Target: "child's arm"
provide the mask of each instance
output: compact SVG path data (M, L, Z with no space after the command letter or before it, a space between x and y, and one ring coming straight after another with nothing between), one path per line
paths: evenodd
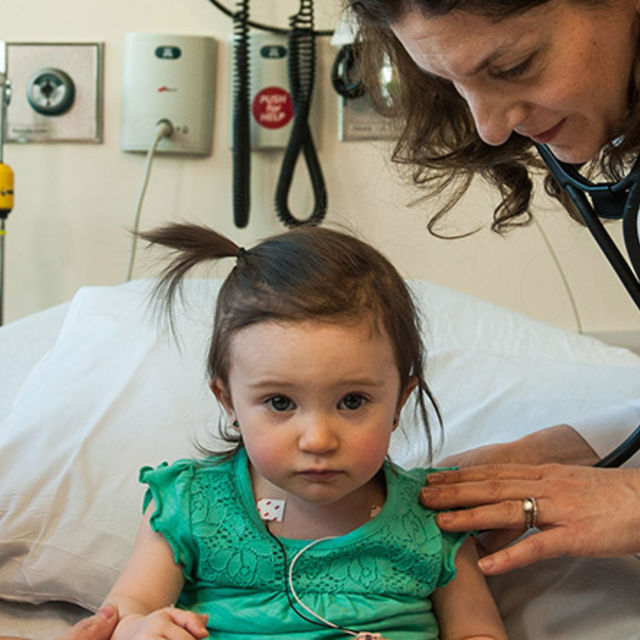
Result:
M507 635L495 602L489 590L485 579L477 565L478 557L473 538L468 538L456 555L456 578L444 587L438 588L432 595L434 610L439 623L441 640L506 640Z
M124 640L144 635L145 638L165 638L169 640L188 640L207 637L206 616L201 616L192 612L180 610L173 607L181 591L184 581L181 566L175 562L171 547L162 535L152 530L149 521L151 515L155 510L154 502L151 502L142 521L131 555L123 571L105 600L119 610L120 620L110 640Z

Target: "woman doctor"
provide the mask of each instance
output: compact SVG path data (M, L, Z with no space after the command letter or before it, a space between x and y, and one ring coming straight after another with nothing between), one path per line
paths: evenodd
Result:
M546 144L560 161L598 169L606 180L618 179L640 151L640 0L347 0L359 24L365 82L373 96L385 105L378 70L388 54L396 67L400 82L391 107L405 125L393 156L397 162L412 165L414 181L432 193L447 186L452 206L468 187L471 176L479 174L499 189L503 200L494 213L492 228L500 232L529 219L528 207L532 189L531 175L543 168L533 143ZM420 498L429 507L455 509L439 516L439 526L448 531L499 529L488 543L489 554L479 561L485 574L498 574L553 556L612 556L640 553L640 468L603 469L590 466L625 438L640 421L640 399L573 424L551 427L514 442L470 451L446 461L463 466L460 470L430 476ZM576 213L549 177L545 183L547 191L559 198L572 216ZM504 549L504 544L533 526L541 530ZM434 232L446 209L430 220L429 227Z

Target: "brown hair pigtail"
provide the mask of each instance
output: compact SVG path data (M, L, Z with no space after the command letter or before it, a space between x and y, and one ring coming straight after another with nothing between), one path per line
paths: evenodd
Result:
M173 328L173 310L175 298L187 273L197 265L205 262L238 255L240 247L231 240L207 227L193 224L181 223L172 223L146 232L139 232L137 236L152 245L159 245L171 250L173 257L162 270L160 278L154 288L153 297L159 301L163 311L167 313Z

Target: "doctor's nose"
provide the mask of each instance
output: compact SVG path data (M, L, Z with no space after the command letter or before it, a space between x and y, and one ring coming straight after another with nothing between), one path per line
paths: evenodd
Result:
M485 143L496 147L506 142L516 127L524 121L527 116L527 107L522 103L514 100L510 97L493 92L490 94L466 92L461 92L468 105L475 123L478 134Z

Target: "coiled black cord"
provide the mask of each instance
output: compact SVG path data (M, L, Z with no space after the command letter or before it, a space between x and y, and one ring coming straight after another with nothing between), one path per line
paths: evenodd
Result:
M235 58L233 84L233 129L232 133L233 159L233 211L235 224L239 227L244 227L248 224L250 205L250 138L249 91L248 75L249 63L249 0L238 0L237 6L238 10L233 16L234 42L234 52Z
M323 220L327 209L327 194L324 179L313 140L308 121L315 76L315 40L313 6L313 0L301 0L299 12L291 18L289 40L289 77L294 113L294 117L291 134L285 152L276 188L275 203L277 215L286 226L317 225ZM288 207L288 198L295 168L300 152L304 155L314 193L314 208L308 218L301 220L293 216Z
M249 27L265 31L282 35L289 35L289 29L247 20L247 24ZM226 7L218 0L210 0L208 1L221 11L221 12L230 17L234 16L233 12ZM318 30L313 32L317 36L332 36L334 32L333 30Z

